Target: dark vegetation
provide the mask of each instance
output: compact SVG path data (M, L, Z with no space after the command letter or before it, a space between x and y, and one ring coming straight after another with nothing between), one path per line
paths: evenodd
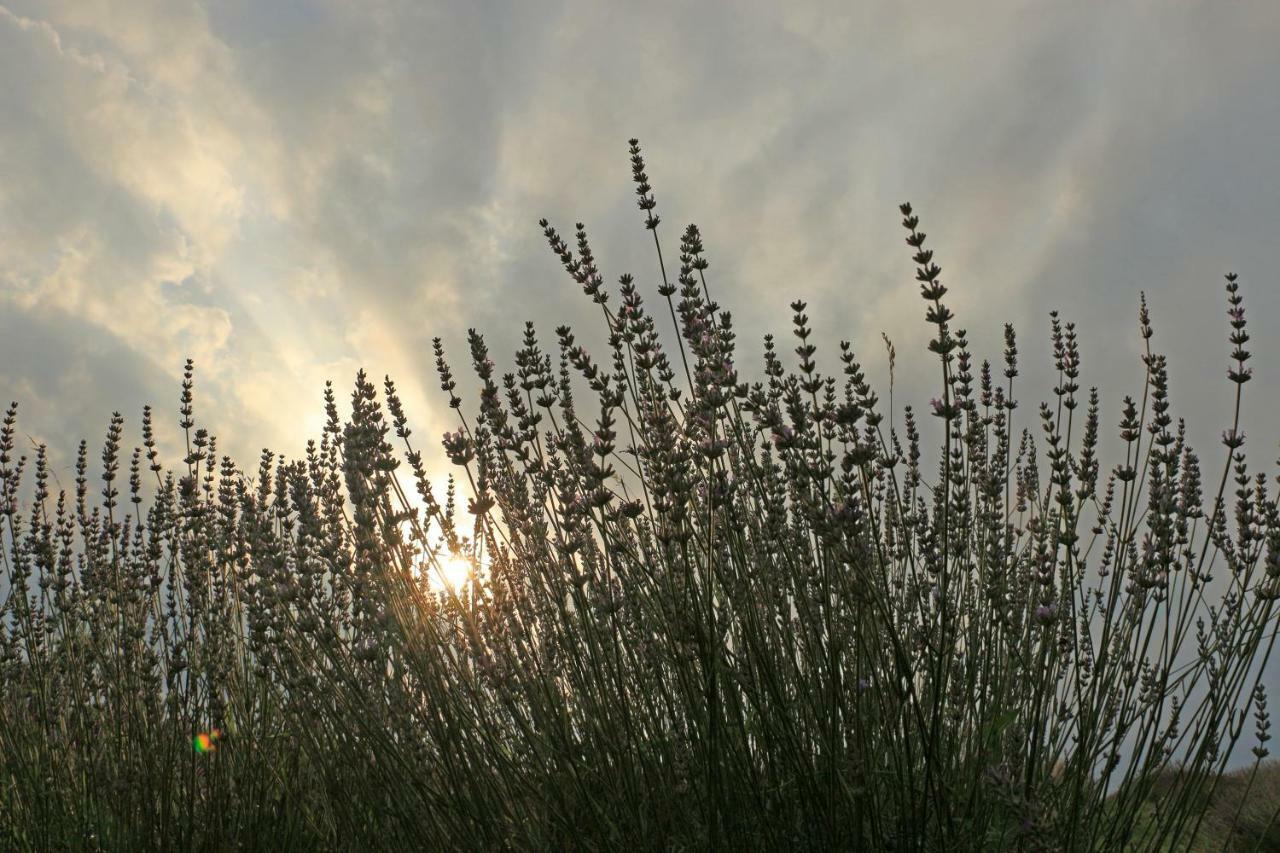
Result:
M766 338L759 382L740 377L731 314L717 304L699 229L690 225L666 256L643 159L632 141L634 190L659 257L657 298L647 302L630 275L608 289L582 225L569 241L543 221L550 248L599 309L610 343L598 360L559 327L549 348L530 324L511 373L499 373L480 334L468 335L479 400L469 403L437 343L439 381L458 423L442 444L457 473L437 495L391 379L378 388L361 372L346 407L326 388L327 427L298 460L263 453L256 473L244 474L197 422L188 362L178 421L188 453L171 468L159 457L151 409L132 452L117 414L99 454L80 444L72 491L53 491L45 447L20 455L15 403L0 430L0 848L20 850L598 849L1165 850L1225 841L1276 850L1276 766L1264 764L1269 723L1262 670L1274 644L1280 583L1280 510L1275 483L1246 464L1239 401L1251 376L1243 302L1236 275L1226 276L1228 377L1236 392L1235 412L1221 413L1224 449L1206 476L1171 410L1168 376L1144 299L1138 315L1146 383L1105 419L1096 390L1081 390L1082 350L1073 324L1051 317L1056 383L1037 410L1015 407L1019 347L1009 326L996 364L978 360L946 304L947 288L911 206L901 208L940 384L929 409L889 417L848 342L839 344L837 376L819 372L805 304L794 302L793 344ZM473 566L466 584L440 587L431 576L459 558ZM1258 760L1241 775L1219 775L1242 737Z

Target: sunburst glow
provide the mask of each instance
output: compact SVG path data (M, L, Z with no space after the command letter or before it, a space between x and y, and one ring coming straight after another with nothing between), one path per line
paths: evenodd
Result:
M462 556L450 555L441 558L436 565L432 566L428 569L429 584L436 592L445 592L449 590L460 591L473 574L474 567L472 561Z

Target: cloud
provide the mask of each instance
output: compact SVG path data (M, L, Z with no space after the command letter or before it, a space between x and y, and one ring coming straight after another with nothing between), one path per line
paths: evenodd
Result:
M1216 280L1226 262L1264 274L1262 225L1278 211L1266 193L1276 85L1265 47L1280 26L1270 6L1236 7L1228 14L1179 3L1153 23L1149 4L1116 5L1105 11L991 2L985 16L947 5L922 15L893 4L735 4L619 4L607 15L587 1L546 5L286 2L10 3L0 10L5 115L0 202L2 293L17 309L80 317L89 333L120 341L175 380L184 357L194 355L231 429L267 428L238 447L300 439L289 412L272 412L270 402L326 369L396 372L413 407L439 418L427 353L436 334L459 352L467 325L488 332L500 357L517 343L521 322L591 324L593 313L543 247L535 219L547 214L565 231L585 220L610 279L627 270L652 285L659 271L630 194L624 140L643 137L671 255L680 226L696 219L706 236L716 291L738 317L747 358L764 330L784 333L786 302L808 298L823 340L849 337L875 366L880 329L899 339L905 376L932 376L927 357L909 358L922 318L895 212L898 201L915 201L952 286L952 302L980 351L995 352L1005 319L1042 328L1048 307L1062 307L1111 361L1130 352L1136 287L1147 287L1156 310L1175 300L1170 338L1186 338L1196 313L1217 311ZM272 379L280 363L301 381Z

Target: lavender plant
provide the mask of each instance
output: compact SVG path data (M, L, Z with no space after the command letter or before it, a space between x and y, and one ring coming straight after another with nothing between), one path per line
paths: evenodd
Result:
M685 228L670 278L644 158L631 140L634 189L658 258L659 305L652 309L629 274L608 289L582 224L568 241L543 219L544 237L564 268L600 310L608 351L597 359L562 325L549 346L528 323L511 372L499 374L482 334L467 335L479 396L469 415L439 338L436 371L457 425L441 442L455 472L439 497L393 382L358 374L347 415L327 385L324 432L294 461L264 451L254 476L239 469L195 423L193 365L187 363L178 413L187 456L172 469L160 463L151 409L143 411L141 447L125 450L123 417L111 418L95 483L81 442L74 491L53 493L46 448L19 456L15 403L0 428L0 542L5 578L0 628L0 837L8 849L584 849L1189 850L1208 838L1274 844L1277 817L1244 807L1255 779L1268 777L1269 710L1262 672L1274 646L1280 588L1280 503L1267 476L1247 468L1240 414L1250 355L1239 280L1225 277L1235 408L1222 438L1227 455L1215 487L1171 412L1168 376L1144 298L1138 314L1146 382L1121 408L1113 464L1102 463L1107 430L1097 389L1081 394L1082 352L1073 323L1050 316L1056 386L1028 425L1015 418L1019 344L1007 325L1002 363L977 362L945 301L948 291L911 205L901 209L940 383L928 410L886 414L849 342L840 342L838 376L820 372L805 302L792 303L795 364L768 335L760 379L741 378L731 314L712 299L701 232ZM1227 821L1218 786L1252 713L1255 765L1222 788L1245 789ZM432 582L459 558L472 568L463 584ZM925 434L939 441L935 475L925 472Z

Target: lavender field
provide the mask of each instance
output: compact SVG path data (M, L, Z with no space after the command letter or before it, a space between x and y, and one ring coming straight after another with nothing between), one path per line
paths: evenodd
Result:
M1086 348L1073 323L1052 314L1047 342L1057 375L1035 410L1017 405L1021 340L1008 325L995 362L972 353L918 215L903 203L901 221L939 383L927 410L891 412L844 340L836 375L820 371L806 303L796 301L787 343L765 336L763 371L748 375L698 227L689 225L668 255L640 145L630 141L633 188L664 277L647 295L628 274L607 285L583 225L568 240L543 219L548 247L599 312L608 348L593 355L562 325L547 343L531 323L507 371L473 329L465 379L436 340L437 379L458 424L441 441L453 471L438 494L393 380L358 374L349 398L325 387L325 426L297 460L263 451L256 469L242 470L199 423L193 365L187 361L177 414L185 458L161 459L155 435L169 420L146 408L134 448L115 414L100 451L80 443L73 484L52 484L46 446L23 450L15 402L0 431L5 586L0 651L0 832L13 849L826 849L1198 849L1197 842L1269 849L1280 836L1264 667L1275 645L1280 584L1280 496L1273 476L1250 469L1238 416L1252 373L1243 285L1234 273L1224 277L1224 378L1236 395L1216 452L1202 463L1172 411L1166 363L1145 297L1135 311L1146 381L1112 413L1084 386ZM1239 742L1253 751L1244 774L1221 776ZM672 347L658 330L665 321L680 332Z
M1273 255L1280 210L1280 4L1168 2L627 0L0 0L0 725L0 851L316 851L1280 851L1280 772L1273 720L1280 685L1280 296Z

